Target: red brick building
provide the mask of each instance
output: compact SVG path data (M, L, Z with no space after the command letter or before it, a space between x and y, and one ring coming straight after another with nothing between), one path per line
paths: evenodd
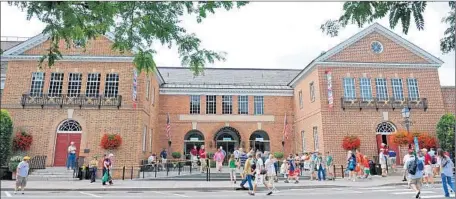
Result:
M111 50L112 35L107 35L91 42L85 51L76 47L65 50L65 43L61 43L64 58L51 68L38 69L36 60L42 55L49 44L45 35L39 35L7 50L1 57L8 62L7 75L2 100L2 108L6 108L12 115L15 127L24 129L32 134L35 140L30 151L30 155L47 155L47 166L61 166L65 163L66 147L70 141L76 141L80 155L89 157L106 152L99 145L101 137L105 132L121 134L123 141L122 147L114 151L119 165L135 165L152 152L157 153L163 148L168 148L166 126L169 115L171 151L187 152L189 147L204 144L212 151L221 145L229 152L237 146L277 152L328 151L334 154L338 163L342 162L346 152L341 147L342 138L346 135L359 135L362 142L361 150L370 157L378 154L378 144L388 141L388 136L402 127L401 109L407 107L411 109L412 131L421 131L435 134L435 127L440 117L446 112L454 112L454 88L441 88L437 69L444 62L378 24L374 24L316 58L301 70L282 69L206 68L203 75L194 77L188 68L160 67L152 74L136 74L132 62L134 54L121 54ZM288 139L282 139L285 121L289 127Z

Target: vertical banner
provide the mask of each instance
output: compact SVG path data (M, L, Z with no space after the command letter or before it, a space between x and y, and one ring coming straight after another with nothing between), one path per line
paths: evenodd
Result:
M325 72L327 80L327 85L328 99L328 103L329 109L332 109L333 107L333 99L332 82L332 74L331 70L326 70Z
M135 68L133 72L134 72L133 77L133 81L132 96L133 104L133 108L136 108L137 104L137 80L138 72L136 68Z
M419 144L418 139L419 138L415 137L414 138L415 152L418 153L419 151Z

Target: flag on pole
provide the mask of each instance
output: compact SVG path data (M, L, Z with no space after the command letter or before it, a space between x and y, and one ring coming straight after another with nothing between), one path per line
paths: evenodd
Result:
M285 114L284 121L284 125L283 134L284 138L288 139L288 135L289 127L287 120L287 114Z
M166 134L169 141L170 138L170 127L171 129L170 122L169 113L167 113L167 117L166 128Z

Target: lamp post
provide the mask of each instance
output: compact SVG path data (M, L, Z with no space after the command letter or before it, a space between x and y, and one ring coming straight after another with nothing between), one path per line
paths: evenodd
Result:
M412 125L412 121L410 119L410 109L407 107L406 107L402 109L401 114L402 112L402 117L404 118L404 122L403 122L406 128L407 132L407 134L410 134L410 126ZM409 147L410 149L410 144Z

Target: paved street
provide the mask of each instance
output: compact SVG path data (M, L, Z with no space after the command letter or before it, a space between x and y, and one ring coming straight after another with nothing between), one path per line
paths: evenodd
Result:
M117 191L107 190L109 191L53 191L49 192L39 191L33 191L27 192L23 195L19 194L15 195L10 191L2 191L1 196L3 198L53 198L57 199L80 198L149 198L154 199L167 198L171 199L184 198L216 198L220 199L243 198L252 198L252 196L247 195L247 191L205 191L203 192L193 191ZM412 190L408 189L403 185L398 186L370 187L347 188L313 189L299 189L283 190L275 193L271 196L266 196L266 191L263 189L257 193L256 197L265 198L280 198L285 197L291 199L301 199L304 197L309 198L328 199L339 198L343 199L360 198L360 197L372 199L399 199L414 198L415 194ZM431 198L444 198L442 189L440 185L437 185L433 188L425 188L422 192L422 199Z

